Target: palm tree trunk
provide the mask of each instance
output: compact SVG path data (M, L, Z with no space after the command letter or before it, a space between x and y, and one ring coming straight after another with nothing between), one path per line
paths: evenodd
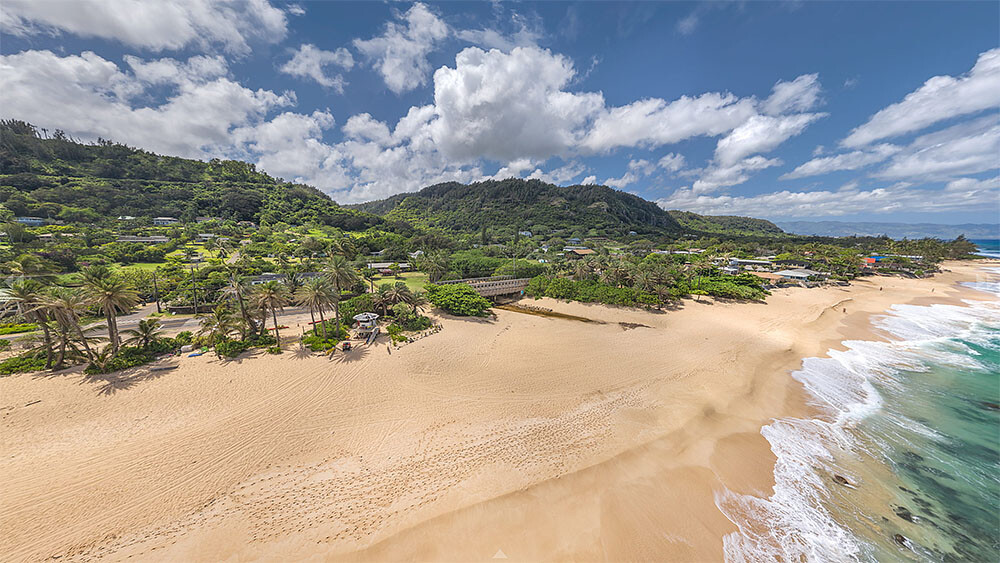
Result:
M106 317L111 348L112 357L116 356L118 351L118 339L116 322L113 310L106 311Z
M93 361L94 355L79 324L80 323L75 323L74 328L77 335L85 349L89 361Z
M255 327L252 321L249 317L247 313L241 292L238 291L236 294L243 320L246 325L242 331L243 338L245 339L248 332L252 334L254 331Z
M339 283L335 283L334 288L335 294L334 307L336 323L335 330L338 335L342 327L341 323L339 311L340 292Z
M312 323L312 330L314 334L314 335L318 336L318 331L317 331L315 318L313 306L311 304L310 306L310 314Z
M279 332L278 325L276 317L276 308L271 308L272 314L273 322L274 326L275 336L278 348L281 344Z
M328 339L326 326L325 325L325 321L323 313L323 309L322 305L319 309L320 317L320 324L322 328L323 335L323 339L326 340Z
M52 341L49 327L46 320L42 314L38 313L36 315L36 323L42 328L44 341L46 350L46 361L45 368L49 370L52 366L53 358Z

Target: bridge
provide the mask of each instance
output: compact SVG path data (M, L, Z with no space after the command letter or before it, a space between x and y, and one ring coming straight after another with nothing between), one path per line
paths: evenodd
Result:
M468 284L482 296L487 297L519 293L527 287L531 278L515 278L512 276L496 276L492 277L475 278L441 281L437 283L441 285L460 284Z

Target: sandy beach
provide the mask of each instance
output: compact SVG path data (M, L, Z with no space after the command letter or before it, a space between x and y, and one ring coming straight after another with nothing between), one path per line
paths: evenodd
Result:
M764 496L771 494L774 457L759 429L774 418L808 413L803 390L789 375L805 357L822 355L845 339L874 339L869 318L897 303L957 302L979 296L956 283L975 279L982 263L950 263L934 279L864 278L847 287L777 289L765 305L689 299L677 310L655 312L549 300L523 302L593 322L497 310L496 320L439 318L443 331L390 352L385 340L330 359L291 347L281 356L256 355L225 363L210 355L182 359L178 370L140 370L123 377L88 378L77 371L0 378L0 559L7 561L123 559L175 561L263 560L444 561L517 560L722 560L722 537L736 529L714 504L720 489Z

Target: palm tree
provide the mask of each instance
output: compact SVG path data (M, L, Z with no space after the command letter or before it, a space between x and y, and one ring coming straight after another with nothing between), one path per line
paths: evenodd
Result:
M387 287L384 286L384 295L386 303L390 306L400 303L412 304L413 294L403 282L398 282Z
M94 353L89 345L88 338L84 333L81 322L81 315L90 308L90 300L80 292L64 288L52 288L45 297L43 301L47 309L56 321L61 334L74 334L83 346L88 360L93 361Z
M388 289L386 286L389 284L383 284L383 286L379 288L379 290L372 294L371 300L373 308L377 308L381 310L382 316L386 316L387 309L391 304L387 295Z
M141 348L146 348L155 341L159 340L162 335L162 331L159 319L144 319L140 320L136 328L123 331L123 334L128 335L128 338L124 340L124 344L137 346Z
M271 313L276 340L280 348L280 337L276 315L276 311L283 308L288 304L287 289L281 284L275 281L270 281L255 287L253 297L257 306L264 314L266 319L267 312Z
M129 310L137 304L138 298L135 292L121 279L111 274L107 268L100 266L86 269L83 274L85 295L90 298L92 304L104 313L107 321L112 355L117 355L120 343L120 337L118 332L116 316L118 312L124 312Z
M45 297L40 284L32 279L15 281L10 286L0 290L0 301L6 306L13 306L21 317L33 320L42 329L46 355L45 369L52 368L53 353L52 348L52 338L48 323L48 314L43 302Z
M651 291L656 283L657 279L655 272L648 269L640 269L633 277L633 286L641 291Z
M335 255L330 260L325 271L326 276L333 287L334 295L334 307L337 330L341 325L339 307L340 296L343 290L353 285L358 279L357 274L353 267L344 256Z
M412 292L411 294L412 296L410 302L412 309L413 314L416 315L418 307L420 307L427 304L428 302L424 292Z
M341 255L349 260L353 260L358 254L357 249L351 238L347 237L341 237L330 241L330 249L332 254L337 255Z
M309 307L311 317L313 324L313 331L316 335L316 325L314 311L318 309L320 316L320 325L322 329L324 341L328 338L323 312L326 307L331 305L334 301L333 291L329 281L323 278L312 278L295 292L294 297L299 304ZM337 328L339 334L339 325Z
M227 340L232 333L237 329L237 322L233 317L229 309L223 305L218 305L210 314L202 317L200 323L199 336L206 336L210 346L215 346L221 342Z
M428 274L430 283L436 283L448 270L448 263L447 256L441 251L436 251L424 256L419 262L419 269Z
M230 269L227 284L222 290L223 294L233 297L237 301L243 321L245 325L241 330L243 338L246 338L247 332L252 333L256 332L256 327L246 308L245 297L248 292L247 285L243 277L239 275L235 269Z

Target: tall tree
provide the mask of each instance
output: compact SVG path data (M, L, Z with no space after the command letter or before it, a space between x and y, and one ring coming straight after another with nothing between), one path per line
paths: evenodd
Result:
M339 306L340 296L343 290L351 286L359 279L353 267L344 256L335 255L330 260L325 270L325 274L333 287L334 297L334 308L336 323L338 330L341 325Z
M81 317L90 307L90 301L78 290L73 290L66 288L51 288L43 301L59 326L61 333L74 335L79 341L83 347L88 360L93 361L96 353L90 347L88 338L83 331Z
M317 333L314 311L318 311L320 316L320 324L324 340L328 338L327 330L325 325L324 310L327 307L332 305L334 301L333 289L329 281L323 278L312 278L303 284L294 295L297 302L302 305L309 307L311 316L313 323L313 333ZM337 331L339 335L339 325Z
M277 319L276 314L277 310L281 310L288 304L287 289L283 285L276 281L270 281L254 287L253 298L258 308L266 315L269 311L273 320L273 326L275 333L275 337L279 347L281 343Z
M125 281L114 275L106 268L102 266L96 266L84 270L83 274L85 294L89 297L92 303L105 315L107 322L112 356L116 355L120 346L120 338L116 317L119 312L126 312L137 304L138 298L134 290L130 289Z
M48 312L44 303L43 286L34 280L28 279L14 281L7 287L0 290L0 301L6 306L13 306L19 315L38 324L43 333L43 341L46 353L46 369L51 368L53 359L53 346L52 337L48 323Z
M246 296L249 291L245 279L239 274L235 268L230 268L228 273L227 284L222 290L222 293L231 297L237 302L244 325L240 330L244 340L248 335L256 332L256 325L246 309Z

